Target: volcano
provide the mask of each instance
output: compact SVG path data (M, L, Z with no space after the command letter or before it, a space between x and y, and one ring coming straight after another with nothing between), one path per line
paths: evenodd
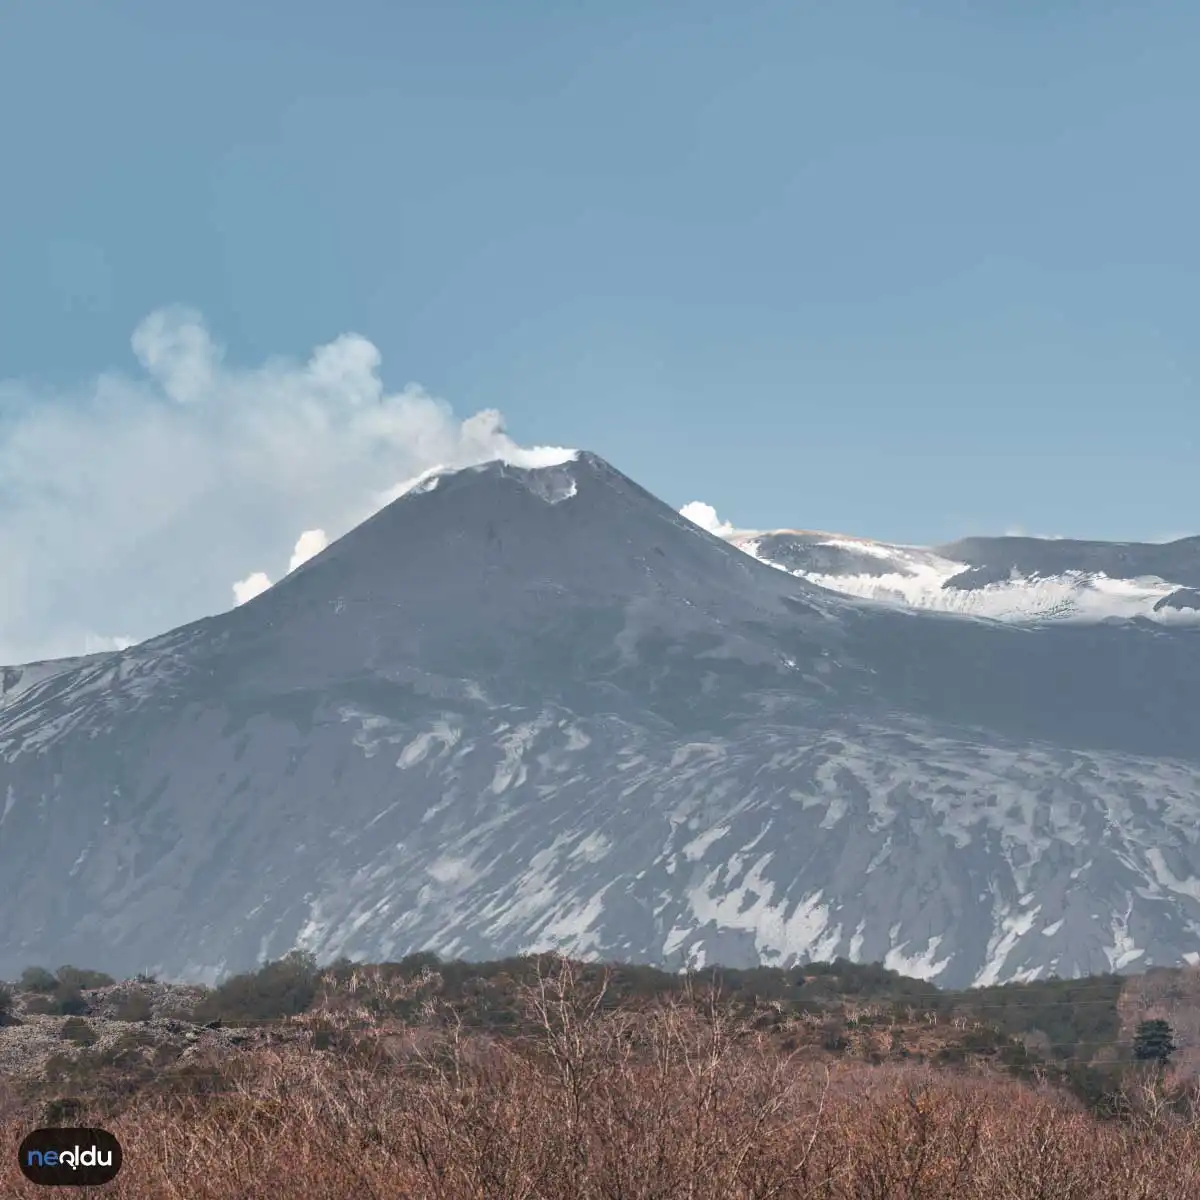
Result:
M533 470L500 462L430 475L252 602L120 652L0 672L0 977L39 961L208 981L300 947L319 956L391 959L419 949L476 960L554 948L576 956L690 966L784 965L839 956L884 964L949 986L1200 961L1200 627L1151 621L1015 624L849 596L770 565L694 525L598 457L585 453Z

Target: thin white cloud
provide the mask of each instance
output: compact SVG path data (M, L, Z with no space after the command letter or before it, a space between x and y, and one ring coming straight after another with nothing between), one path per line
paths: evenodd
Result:
M184 310L165 310L150 315L133 333L132 346L143 371L136 376L108 373L70 391L48 394L20 381L0 383L0 664L27 661L119 646L228 607L243 601L376 510L390 490L435 466L457 468L500 457L526 467L561 461L572 452L554 447L522 449L506 435L502 415L490 409L459 420L448 404L414 384L389 393L380 379L380 354L372 342L350 333L316 349L305 362L270 361L253 369L230 365L198 315Z

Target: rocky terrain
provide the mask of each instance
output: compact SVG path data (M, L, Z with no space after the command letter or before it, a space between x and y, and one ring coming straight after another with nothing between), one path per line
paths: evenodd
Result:
M237 1049L258 1047L272 1039L264 1029L225 1026L222 1021L197 1021L194 1007L204 994L203 990L183 985L126 981L84 991L80 1013L40 1012L40 994L27 992L12 984L13 1005L0 1024L0 1077L28 1084L70 1083L74 1068L82 1066L129 1070L137 1077L137 1068L178 1067Z

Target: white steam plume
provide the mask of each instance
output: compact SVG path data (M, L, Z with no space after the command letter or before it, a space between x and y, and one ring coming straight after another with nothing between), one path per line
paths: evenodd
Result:
M304 563L324 550L329 543L324 530L320 529L305 530L296 542L288 567L289 573L295 570Z
M685 505L679 510L680 514L702 528L718 537L727 538L738 532L731 523L721 520L713 506L698 500Z
M240 605L245 603L266 591L272 586L272 580L262 571L253 573L242 580L234 582L232 589L236 605Z
M293 571L326 548L329 540L322 529L305 530L297 541L289 561L288 573ZM264 592L274 585L266 572L258 571L233 584L232 589L236 606L240 606Z
M565 461L573 452L556 448L522 449L507 436L500 413L488 409L461 421L447 404L414 384L389 393L379 379L380 353L370 341L350 333L316 349L304 363L272 361L252 369L231 366L197 314L166 309L143 320L131 338L141 375L105 374L69 392L48 394L20 381L0 383L0 663L15 663L119 646L228 607L232 580L237 604L251 597L379 507L389 490L437 465L452 469L500 458L525 467Z

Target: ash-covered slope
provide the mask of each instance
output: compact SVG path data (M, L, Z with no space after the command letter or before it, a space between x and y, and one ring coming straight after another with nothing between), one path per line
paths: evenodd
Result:
M938 548L942 555L968 564L968 572L955 585L963 588L986 586L988 581L1008 578L1014 572L1029 577L1048 577L1074 571L1117 579L1160 578L1173 581L1180 586L1200 587L1200 536L1187 537L1167 543L1111 542L1007 536L967 538Z
M1055 621L1092 622L1119 619L1141 619L1163 624L1200 623L1200 536L1164 544L1100 542L1019 537L971 538L935 548L903 546L817 532L784 530L761 533L731 533L730 540L757 559L808 581L844 594L914 607L1020 623Z
M13 666L0 667L0 707L14 700L26 689L53 676L105 656L101 654L65 659L40 661Z
M568 952L663 962L783 963L844 953L955 983L1180 961L1200 950L1200 639L1193 631L1138 624L1027 629L852 601L765 566L695 527L596 457L583 455L559 466L525 471L497 464L430 478L250 604L117 654L87 661L28 686L0 711L0 977L36 960L208 977L302 945L322 956L395 957L422 946L475 959L558 945Z

